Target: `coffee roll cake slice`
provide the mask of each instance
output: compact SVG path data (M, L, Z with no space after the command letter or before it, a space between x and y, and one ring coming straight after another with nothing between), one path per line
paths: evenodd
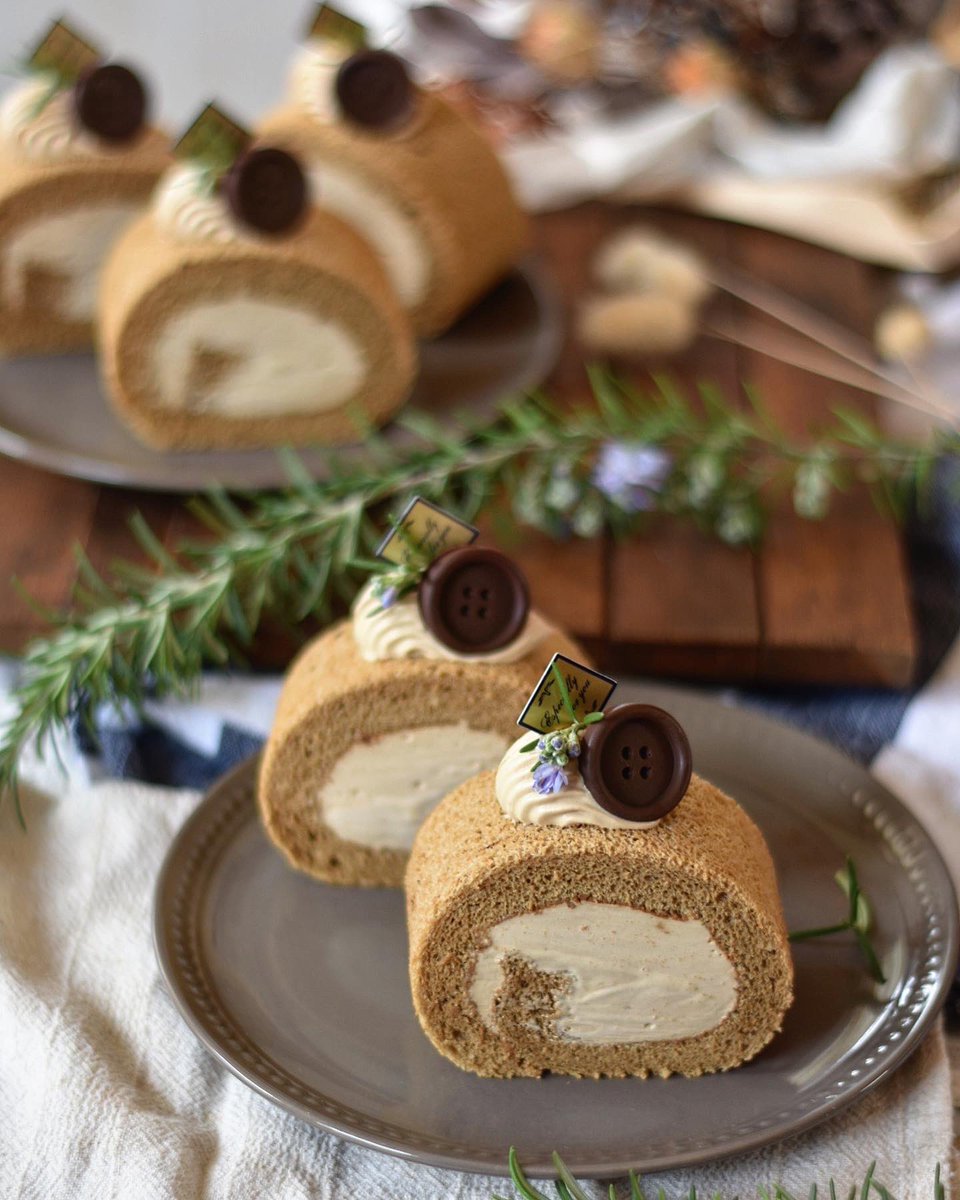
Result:
M416 591L394 597L373 581L361 591L350 618L332 627L304 650L287 675L260 767L258 796L263 828L291 865L329 883L400 887L415 832L434 804L465 779L498 763L510 741L516 711L537 679L547 646L578 654L577 647L530 607L526 582L516 565L496 550L466 544L437 555L419 578Z
M93 343L98 278L104 260L115 239L145 207L158 178L171 161L167 136L149 124L149 96L140 75L124 64L105 61L98 50L57 21L31 56L25 78L16 83L0 101L0 355L51 353L87 348Z
M119 240L105 267L100 294L100 327L103 371L109 394L120 416L143 441L158 448L193 449L311 444L331 445L360 440L364 425L382 425L401 406L410 391L417 364L410 326L374 253L349 225L312 204L308 182L296 159L280 148L254 142L235 125L239 149L231 165L212 183L213 166L201 157L181 159L161 180L149 211ZM194 125L227 119L209 106Z
M297 154L318 177L324 208L350 223L375 248L419 336L434 336L447 328L517 264L528 244L528 221L518 205L502 163L483 132L437 94L414 84L400 58L383 51L362 50L339 60L340 47L315 38L301 53L294 76L295 85L289 102L266 117L257 128L260 136Z
M467 781L437 806L417 835L406 874L411 990L420 1025L436 1048L459 1067L485 1077L538 1076L546 1072L578 1076L693 1076L734 1068L754 1057L775 1035L792 1000L792 964L772 860L759 830L734 800L690 771L689 745L672 717L647 705L622 705L562 749L564 784L553 787L549 762L534 767L544 787L534 788L526 735L512 745L498 768Z

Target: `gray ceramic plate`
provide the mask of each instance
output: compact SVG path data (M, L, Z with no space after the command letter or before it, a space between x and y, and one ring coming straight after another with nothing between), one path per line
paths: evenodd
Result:
M90 353L0 361L0 453L64 474L110 484L169 491L199 491L217 485L237 490L282 486L287 477L279 458L272 450L162 453L139 444L115 416L102 390L95 357ZM421 345L421 373L405 412L425 413L445 420L454 432L459 432L458 414L468 410L472 417L490 412L501 396L538 386L554 363L560 344L561 324L552 294L529 266L512 274L441 338ZM301 458L315 478L322 478L327 469L327 458L321 451L301 450ZM410 444L412 437L394 424L383 431L394 445ZM364 454L363 444L337 449L339 463Z
M558 1148L576 1175L597 1177L691 1165L761 1145L813 1126L883 1079L914 1049L939 1009L955 969L958 935L955 897L945 866L929 837L903 806L860 767L823 743L759 716L668 688L622 686L619 699L644 698L675 711L690 734L697 770L737 797L762 827L775 858L790 928L835 922L843 904L832 877L850 851L876 908L876 941L889 982L876 989L848 938L796 945L796 1000L781 1034L753 1063L729 1073L692 1080L481 1080L460 1071L436 1053L419 1029L409 999L402 897L399 892L330 888L289 871L261 834L253 808L254 764L247 762L216 785L174 842L157 887L155 932L161 968L188 1024L220 1061L259 1092L310 1123L370 1147L451 1168L502 1173L511 1143L533 1175L551 1173L550 1152Z

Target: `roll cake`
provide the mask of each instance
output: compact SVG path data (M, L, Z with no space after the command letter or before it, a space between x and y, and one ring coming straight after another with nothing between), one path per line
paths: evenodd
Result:
M692 1076L731 1069L753 1058L779 1030L792 998L792 965L773 864L761 833L735 800L690 771L689 746L678 724L664 711L645 705L621 705L562 752L564 785L555 787L557 766L542 762L531 771L528 734L511 745L498 768L468 780L438 805L417 834L406 874L411 989L418 1018L428 1038L452 1063L483 1077L538 1076L546 1072L577 1076Z
M171 161L167 137L148 123L148 92L139 74L123 64L104 61L98 50L58 21L30 57L27 74L5 95L0 106L0 355L64 352L88 347L93 342L98 278L104 258L118 236L143 209L160 174Z
M313 443L331 445L360 440L364 426L383 424L407 398L416 372L416 354L410 326L376 255L348 223L311 205L307 180L295 158L281 149L245 139L240 131L236 141L242 146L226 171L220 171L206 154L191 154L194 138L160 182L148 211L131 225L113 249L103 273L99 307L102 365L107 390L118 413L140 439L157 448L195 449ZM210 106L197 122L211 126L239 129Z
M287 675L259 771L258 801L264 829L292 866L328 883L399 887L415 832L434 804L466 778L497 763L510 742L515 711L538 678L546 647L577 648L529 605L526 583L517 566L496 550L468 545L448 549L434 559L415 589L384 604L374 580L361 590L349 619L336 624L305 648Z
M288 102L261 121L258 135L297 154L316 173L319 204L352 224L378 251L395 290L421 336L441 333L512 268L525 251L529 229L498 156L481 130L437 94L414 84L400 59L384 51L362 50L343 58L343 44L315 38L304 47L293 74L294 88Z

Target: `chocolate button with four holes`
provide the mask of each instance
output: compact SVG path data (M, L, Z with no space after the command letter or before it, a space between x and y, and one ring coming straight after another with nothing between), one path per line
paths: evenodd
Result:
M337 100L343 115L358 125L374 130L390 130L405 124L414 110L414 89L405 65L397 56L386 51L361 51L346 59L339 68L335 85Z
M277 234L287 232L297 225L307 207L308 197L306 179L297 159L282 149L271 147L259 147L245 152L237 159L224 179L223 184L227 200L232 212L244 223L262 233Z
M658 707L642 704L624 704L611 709L601 721L587 727L581 738L580 772L587 789L604 809L623 819L640 822L654 821L668 814L682 799L689 784L692 767L691 749L686 734L674 717Z
M146 119L147 95L141 80L132 70L120 64L108 64L95 67L81 75L74 86L74 106L80 123L88 130L107 142L124 142L135 136L142 128Z
M529 609L529 592L525 576L508 557L493 549L469 546L448 551L437 558L427 569L418 587L418 604L424 623L439 641L457 652L480 654L496 650L510 643L523 629Z

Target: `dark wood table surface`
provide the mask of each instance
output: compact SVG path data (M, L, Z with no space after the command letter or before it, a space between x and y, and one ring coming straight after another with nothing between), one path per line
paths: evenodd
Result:
M515 550L527 568L536 605L584 640L610 670L696 679L902 686L912 679L916 650L901 535L861 491L840 496L825 521L802 522L785 505L774 515L760 550L732 549L673 519L656 518L642 535L620 543L604 537L559 544L539 535L523 536ZM708 258L774 283L862 333L869 333L885 288L884 273L853 260L770 233L685 215L594 204L538 218L538 235L548 270L558 286L568 325L577 302L589 287L590 260L599 241L624 222L651 222L696 244ZM100 570L136 549L126 521L139 508L167 546L192 527L181 497L113 488L56 476L4 458L0 468L0 580L16 576L38 603L58 610L68 605L77 570L73 549L79 543ZM875 399L861 391L823 380L772 358L717 339L704 337L668 367L691 390L700 379L715 382L730 396L742 396L744 384L757 388L770 412L793 433L813 429L838 404L873 411ZM12 587L0 586L0 651L16 653L43 628L43 620ZM547 386L570 401L588 396L582 350L571 333ZM280 666L290 645L265 637L253 657L261 666ZM710 301L721 312L737 303L724 295ZM645 372L633 367L628 372L641 381Z

